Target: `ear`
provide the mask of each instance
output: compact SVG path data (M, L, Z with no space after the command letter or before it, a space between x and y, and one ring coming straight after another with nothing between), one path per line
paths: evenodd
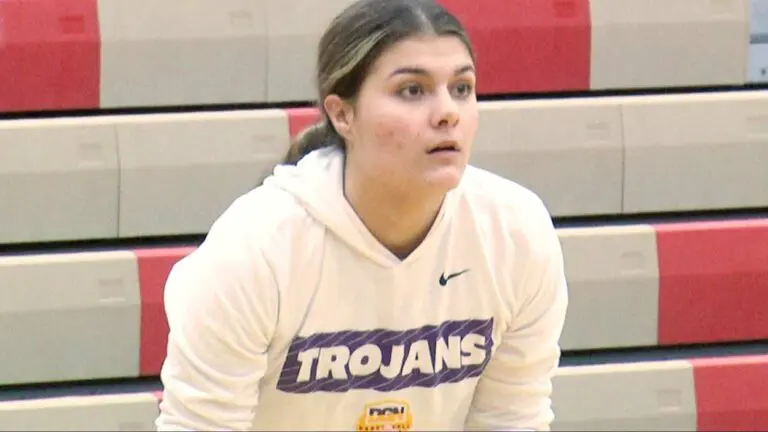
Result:
M337 95L333 94L328 96L327 96L323 102L323 106L332 124L341 137L349 142L352 134L352 127L354 116L354 111L352 106Z

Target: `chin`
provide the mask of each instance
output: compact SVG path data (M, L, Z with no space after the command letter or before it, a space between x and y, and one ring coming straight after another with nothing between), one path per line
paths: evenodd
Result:
M425 181L427 186L431 189L445 193L457 187L461 181L466 166L445 166L427 173L426 172Z

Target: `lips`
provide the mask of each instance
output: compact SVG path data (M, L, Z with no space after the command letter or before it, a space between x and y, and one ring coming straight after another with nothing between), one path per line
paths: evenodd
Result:
M446 152L454 152L459 151L459 144L455 141L445 141L440 143L428 150L427 154L432 154Z

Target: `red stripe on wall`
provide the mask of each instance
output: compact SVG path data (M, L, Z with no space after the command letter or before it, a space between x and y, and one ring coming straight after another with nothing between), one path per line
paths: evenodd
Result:
M669 224L656 226L660 277L659 308L659 343L663 345L693 343L754 340L768 338L768 242L768 219L760 220Z
M164 289L167 278L174 264L191 252L196 248L190 247L181 248L165 248L138 250L134 251L138 261L141 302L140 357L140 376L153 376L158 375L166 356L168 335L169 330L164 307Z
M96 0L0 0L0 83L0 111L11 112L95 108L99 107L100 67L100 35Z
M696 430L703 431L751 431L768 430L768 368L768 355L739 357L690 360L694 368L695 387L698 417Z
M478 92L482 94L494 94L575 90L588 90L590 85L591 43L591 20L588 0L439 0L445 7L456 15L466 28L476 51L478 75Z

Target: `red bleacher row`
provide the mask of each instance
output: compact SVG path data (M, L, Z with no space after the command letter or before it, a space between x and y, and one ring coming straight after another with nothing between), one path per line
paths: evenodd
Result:
M0 112L186 105L225 103L303 101L313 99L312 76L317 38L330 18L353 0L253 0L245 3L233 0L200 0L192 7L185 1L49 0L7 0L0 3L0 37ZM675 7L665 7L666 0L440 0L465 23L477 51L480 94L709 85L740 85L748 81L749 29L749 0L722 0L702 4L699 0L675 0ZM177 19L183 7L184 21Z
M600 424L616 430L632 430L632 423L659 426L668 421L683 426L676 430L717 431L754 431L763 430L768 414L768 387L763 384L768 378L768 355L722 358L704 358L681 361L651 362L627 366L603 365L592 367L561 367L554 379L553 404L558 412L553 426L553 430L593 430ZM578 406L577 398L571 399L567 397L586 388L596 388L601 378L611 380L612 384L596 390L591 407ZM621 408L612 412L608 407L612 398L627 398L636 402L655 402L659 405L650 409L634 407L632 414ZM675 388L678 383L668 375L691 375L687 381L693 386ZM638 384L635 377L652 374L651 384ZM154 396L158 402L162 402L162 392L154 392ZM669 374L653 373L661 369ZM693 407L685 406L692 402ZM695 418L694 422L686 421Z
M751 431L764 430L768 413L768 356L762 355L601 365L560 367L553 380L553 405L556 415L552 430L644 430ZM4 430L135 430L154 430L153 423L157 415L157 405L163 395L159 392L143 393L59 397L0 402L0 423ZM583 397L587 388L590 397Z
M567 230L561 230L569 282L575 279L574 273L597 275L590 280L571 284L572 305L562 343L565 349L590 349L638 346L638 342L631 340L639 331L630 328L633 322L640 321L640 325L657 329L654 340L639 338L648 345L672 346L672 345L768 339L768 289L768 219L754 220L663 224L654 226L658 261L648 265L657 266L658 278L645 285L646 292L626 291L615 294L605 292L599 285L607 280L612 290L617 290L621 270L603 280L601 272L591 270L609 263L591 254L588 238L600 238L600 231L612 228L589 228L589 237L584 237L583 248L578 248L578 241L571 248L567 238ZM141 375L157 375L164 358L167 328L163 310L163 287L166 276L175 262L193 250L189 248L149 249L134 251L137 257L142 304L141 327ZM613 236L600 247L614 254L614 263L629 258L648 259L650 254L639 250L616 249L605 245L620 243L630 237L634 230L621 227L613 230L619 236ZM637 299L648 295L659 300L654 311L645 311ZM603 339L604 333L620 332L625 340ZM617 311L627 310L630 315L617 316L615 322L606 322ZM603 310L595 302L595 296L609 299ZM581 333L580 342L568 340L575 331ZM579 269L570 263L580 259Z
M659 346L768 339L768 289L768 219L734 221L558 229L564 251L571 302L562 341L564 350ZM9 341L0 354L0 385L158 375L165 355L168 330L163 307L164 284L172 265L195 249L184 247L114 251L23 255L0 257L0 280L4 280L5 295L0 318L10 324L0 326L0 339Z

